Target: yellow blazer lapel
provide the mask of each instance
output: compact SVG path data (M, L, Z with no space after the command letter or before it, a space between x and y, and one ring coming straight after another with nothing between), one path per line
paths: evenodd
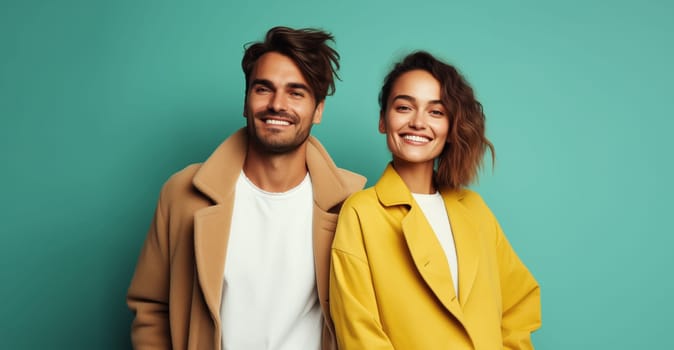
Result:
M480 238L477 224L472 221L470 214L460 200L462 196L460 192L448 190L444 190L442 194L448 214L457 253L459 281L459 299L462 306L468 301L478 270L480 250Z
M422 212L420 208L414 204L406 217L402 220L402 228L405 239L416 267L426 283L441 302L446 308L461 320L462 313L456 295L453 285L447 259L435 235Z
M374 186L380 199L385 206L402 205L408 206L409 211L402 220L402 232L416 268L425 282L445 308L449 310L460 322L463 318L461 309L453 285L447 259L441 246L436 236L422 211L413 199L409 190L390 163L379 182Z

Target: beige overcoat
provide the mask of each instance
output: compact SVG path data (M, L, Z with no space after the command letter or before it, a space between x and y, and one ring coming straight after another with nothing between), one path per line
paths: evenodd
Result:
M221 349L220 310L221 296L235 185L243 165L247 149L247 134L243 128L224 141L204 163L191 165L172 176L162 188L156 212L138 260L136 270L128 290L127 303L135 315L132 325L131 338L135 349ZM365 185L365 177L337 168L321 144L315 138L309 137L305 158L312 182L314 199L313 214L313 238L317 291L324 317L323 350L336 349L332 324L329 314L328 291L330 250L335 230L338 211L345 198Z

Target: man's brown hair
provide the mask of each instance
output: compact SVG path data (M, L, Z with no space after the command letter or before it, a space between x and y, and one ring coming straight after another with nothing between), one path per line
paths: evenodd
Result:
M447 187L457 189L470 184L475 179L482 164L484 154L488 148L494 161L494 148L491 142L485 137L485 117L481 103L476 99L472 88L454 66L442 62L426 51L417 51L406 56L403 60L396 64L386 77L379 95L380 117L383 118L387 109L387 102L395 81L404 73L414 70L422 70L428 72L441 84L441 103L448 112L449 126L447 141L441 153L436 159L437 167L435 178L435 184L439 187Z
M334 42L334 37L329 33L319 30L310 28L296 29L278 26L270 29L267 33L264 41L245 45L246 49L242 61L242 66L246 81L246 96L250 87L250 77L257 61L261 56L269 52L277 52L290 58L296 64L306 80L317 103L323 101L327 95L332 95L335 90L334 78L340 79L336 72L339 68L339 55L336 50L328 45L328 41Z

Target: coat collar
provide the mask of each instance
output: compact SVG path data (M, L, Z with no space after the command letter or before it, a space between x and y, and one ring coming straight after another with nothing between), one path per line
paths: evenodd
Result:
M391 163L389 163L375 186L375 190L379 199L384 206L407 205L412 205L414 202L412 195L410 191ZM440 190L441 193L446 202L449 198L450 200L459 201L463 200L466 191L444 190Z
M193 183L197 189L210 198L216 204L226 203L232 195L238 178L244 163L247 151L248 139L245 128L242 128L222 143L202 165L194 177ZM318 207L326 211L341 203L347 195L356 190L348 184L342 181L339 176L339 170L322 145L315 137L310 136L307 142L306 159L308 170L312 179L314 191L314 200ZM319 188L332 190L329 191L315 191Z
M441 190L450 223L457 253L459 276L459 299L453 286L446 256L425 216L402 179L390 163L375 186L375 191L381 203L386 207L405 205L410 209L402 220L402 231L415 265L426 283L446 308L460 319L462 314L461 307L467 303L476 276L479 259L479 239L477 233L477 226L472 220L470 213L462 202L466 192L462 190Z
M247 138L245 129L240 129L235 133L224 141L219 146L201 166L193 178L193 183L197 189L207 196L216 204L220 204L226 202L233 194L235 188L235 184L239 176L245 160L247 147Z
M246 130L242 128L223 142L201 166L193 178L193 186L213 202L213 205L200 209L195 213L194 220L195 259L198 279L213 320L218 327L224 271L231 219L234 203L235 187L246 157L248 141ZM322 212L332 212L351 193L361 188L366 181L362 176L351 177L349 181L340 176L345 170L338 169L318 140L311 135L308 140L306 155L307 167L311 177L314 201L314 226L313 230L314 252L316 265L318 294L322 304L327 298L327 273L329 266L329 249L322 249L333 240L334 230L329 232L329 237L320 228L325 224Z

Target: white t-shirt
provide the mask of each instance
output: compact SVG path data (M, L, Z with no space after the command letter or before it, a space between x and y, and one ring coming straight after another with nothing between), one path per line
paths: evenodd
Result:
M254 350L261 349L278 350L319 349L321 340L322 316L316 290L312 235L312 219L313 201L311 181L308 173L300 185L284 193L269 193L255 186L242 172L237 181L224 276L222 301L220 313L222 324L222 350Z
M458 264L456 250L449 220L444 202L439 192L432 194L422 194L412 193L413 197L419 205L428 221L445 253L448 263L455 292L458 297L459 292L458 287Z

